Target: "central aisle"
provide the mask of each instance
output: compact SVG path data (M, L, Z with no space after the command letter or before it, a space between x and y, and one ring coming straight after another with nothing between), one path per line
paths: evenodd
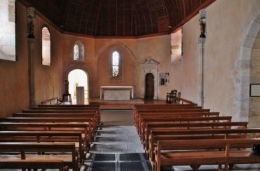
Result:
M98 130L94 141L91 145L90 154L90 158L93 160L88 164L87 164L89 168L88 171L121 171L125 170L132 171L151 171L152 169L149 163L139 137L137 133L136 128L133 123L133 110L100 110L101 118L101 122L100 129Z

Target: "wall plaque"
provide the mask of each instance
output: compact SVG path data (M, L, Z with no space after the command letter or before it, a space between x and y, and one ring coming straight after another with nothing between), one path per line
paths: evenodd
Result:
M260 84L250 84L250 97L260 97Z

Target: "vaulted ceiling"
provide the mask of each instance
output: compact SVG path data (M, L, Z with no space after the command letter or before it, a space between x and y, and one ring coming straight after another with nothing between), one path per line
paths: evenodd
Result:
M56 26L65 32L94 36L144 36L158 34L168 34L182 25L192 17L197 14L199 10L206 7L216 0L21 0L25 3L33 7L48 19Z

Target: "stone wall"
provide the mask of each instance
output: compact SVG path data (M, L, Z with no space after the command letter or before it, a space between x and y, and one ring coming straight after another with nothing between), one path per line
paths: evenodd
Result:
M259 31L259 23L255 22L260 7L260 1L254 0L250 1L238 0L217 0L206 9L206 35L204 63L204 108L208 108L212 111L219 111L221 115L232 115L234 120L248 120L249 107L250 62L252 47L255 41L254 34ZM201 97L200 90L201 86L201 67L199 55L200 53L200 46L197 42L200 33L199 16L196 16L183 26L183 48L184 52L181 63L171 63L171 69L170 76L172 86L176 85L176 89L182 91L182 97L189 99L196 103ZM255 71L259 70L258 64L254 63ZM258 50L253 50L254 56L259 54ZM255 107L253 111L257 111Z

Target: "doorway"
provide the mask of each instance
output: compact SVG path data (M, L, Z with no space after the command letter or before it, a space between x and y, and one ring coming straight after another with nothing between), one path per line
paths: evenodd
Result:
M86 72L80 69L75 69L69 72L71 73L68 74L69 88L69 92L71 95L72 101L75 100L76 100L76 87L80 86L83 87L84 87L84 97L85 99L89 98L89 94L88 81L88 76Z
M145 77L145 99L148 100L153 100L154 98L154 75L151 73L147 73Z

